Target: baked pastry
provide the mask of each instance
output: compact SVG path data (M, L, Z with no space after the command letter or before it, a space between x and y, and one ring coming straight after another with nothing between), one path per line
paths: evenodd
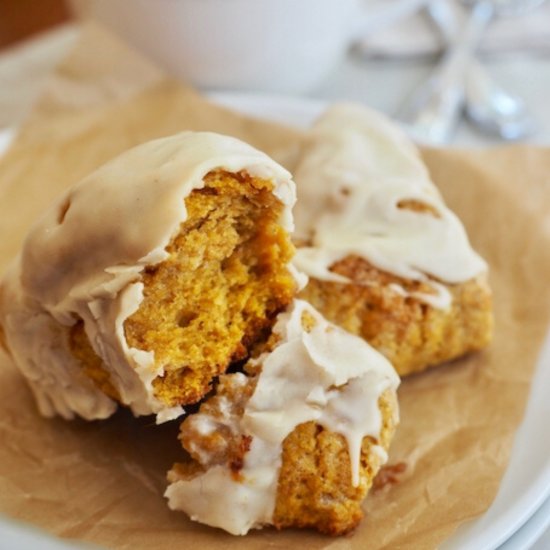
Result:
M189 416L182 422L180 439L193 461L175 465L169 474L170 484L166 492L170 508L184 511L194 520L224 529L234 535L244 535L250 529L270 525L277 527L309 527L333 535L344 533L354 528L362 517L361 505L379 468L387 459L387 451L398 421L396 394L399 379L389 362L361 339L327 322L312 306L301 300L297 300L287 312L280 314L265 352L247 362L245 373L222 374L214 396L202 403L198 413Z
M492 330L491 294L487 280L487 264L471 247L461 222L447 207L433 183L416 149L400 129L378 114L358 105L342 104L330 108L314 126L295 174L298 196L295 214L297 243L301 244L295 259L296 266L311 278L301 295L333 322L364 338L387 357L400 375L407 375L482 348L490 341Z
M289 263L295 250L288 236L293 227L291 212L296 192L289 173L265 155L236 139L215 134L189 132L139 145L99 169L65 193L31 230L20 254L4 278L0 290L0 321L7 350L28 380L43 415L80 416L86 419L105 418L121 403L138 415L156 413L158 422L181 415L183 405L197 402L210 390L212 379L224 372L230 363L245 358L254 342L273 326L277 314L291 301L296 292L298 276Z

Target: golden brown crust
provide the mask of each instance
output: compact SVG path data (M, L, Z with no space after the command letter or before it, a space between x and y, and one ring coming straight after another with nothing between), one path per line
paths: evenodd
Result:
M490 342L492 331L492 306L491 294L485 275L460 284L446 286L452 297L452 306L448 309L438 309L409 296L403 296L389 286L396 283L409 292L431 293L433 289L425 283L407 280L379 270L360 257L350 256L333 265L331 270L352 279L353 284L342 284L311 279L308 285L299 296L308 301L329 320L351 332L361 336L387 357L401 376L421 371L470 352L482 349Z
M273 522L277 528L292 527L313 528L324 534L335 535L342 535L354 529L363 517L361 506L382 463L380 456L373 449L374 441L368 437L364 438L362 446L360 474L360 484L353 488L349 454L346 440L342 435L331 432L311 421L297 427L284 441L282 465L280 470L276 504ZM396 406L394 394L386 391L379 400L379 406L382 413L383 425L379 444L387 451L396 428Z

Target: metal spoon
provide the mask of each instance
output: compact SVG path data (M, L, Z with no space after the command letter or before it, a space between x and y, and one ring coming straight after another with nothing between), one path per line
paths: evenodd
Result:
M534 132L536 125L534 119L529 113L524 102L520 97L505 90L493 79L476 59L472 60L466 71L464 88L465 100L465 113L469 120L482 132L508 140L520 139ZM456 19L447 1L437 0L428 4L426 11L441 33L447 45L451 45L459 34L459 30Z
M467 70L485 29L496 13L510 15L525 11L541 3L544 0L480 0L474 3L470 15L460 39L455 41L425 86L420 89L397 116L412 126L413 134L422 140L434 143L447 143L451 138L456 128L465 99L465 78Z

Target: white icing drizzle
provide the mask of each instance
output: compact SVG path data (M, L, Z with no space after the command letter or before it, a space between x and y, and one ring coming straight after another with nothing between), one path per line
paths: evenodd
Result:
M395 391L400 380L388 361L361 339L346 332L327 322L312 306L297 299L289 312L280 315L274 330L281 339L273 351L260 357L256 362L261 368L254 391L247 403L237 428L233 417L229 422L231 432L253 436L250 450L246 455L239 481L235 480L227 466L215 465L192 479L179 479L170 484L165 494L171 509L183 510L193 519L238 535L246 534L249 530L272 522L275 503L283 440L299 425L312 420L332 431L343 435L348 443L353 485L358 486L360 479L359 467L362 440L368 435L379 441L382 422L378 401L384 390ZM315 324L308 333L301 324L305 312L315 320ZM384 463L387 457L375 450Z
M28 317L39 315L68 327L74 324L77 318L83 319L86 333L96 353L101 357L122 400L137 415L156 413L158 423L177 417L183 412L181 407L167 407L153 395L152 380L163 373L162 367L156 366L153 353L128 347L123 330L124 321L137 310L143 298L143 287L139 280L141 271L148 265L163 261L168 255L165 249L187 216L184 200L193 190L203 187L203 177L212 170L223 169L232 172L245 171L251 175L272 180L274 187L273 192L284 205L280 223L288 232L293 230L291 209L295 201L295 187L288 172L264 154L237 139L206 132L187 132L135 147L103 166L66 192L32 228L25 242L17 267L6 276L14 299L13 305L6 304L1 313L13 354L22 371L32 377L32 386L43 411L71 417L73 411L87 419L104 418L116 408L111 400L100 411L78 404L84 392L105 404L105 396L71 366L74 362L67 353L58 354L59 338L41 324L27 321L23 338L14 320L21 315ZM52 368L62 383L50 383ZM25 304L22 312L17 304Z
M486 262L471 248L462 223L446 206L434 185L414 146L400 129L381 115L359 105L341 104L329 109L313 127L305 153L295 173L299 198L294 211L297 237L308 241L310 246L298 249L294 262L298 269L317 279L345 283L351 281L329 270L334 263L350 255L359 255L380 269L404 278L428 282L436 293L415 293L415 297L439 308L449 307L451 295L444 285L435 283L427 275L452 284L466 281L487 270ZM417 201L433 208L438 213L417 212L397 207L401 201Z

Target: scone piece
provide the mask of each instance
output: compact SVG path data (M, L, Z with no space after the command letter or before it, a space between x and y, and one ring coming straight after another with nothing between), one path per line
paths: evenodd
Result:
M491 291L488 284L486 263L471 247L462 224L443 202L414 146L400 130L380 115L360 106L344 104L329 109L314 126L295 174L298 196L295 212L297 242L300 246L295 259L296 266L311 277L309 283L300 296L311 303L331 321L364 338L390 360L400 375L417 372L484 347L490 342L492 331Z
M274 324L276 316L293 298L297 287L295 271L288 265L294 251L288 235L292 227L291 208L296 197L290 174L268 157L236 139L214 134L189 132L138 146L110 162L69 190L31 230L20 255L4 279L0 315L7 347L32 387L43 414L70 417L75 413L87 419L106 417L114 411L116 401L131 408L135 415L157 413L159 422L180 415L183 405L199 401L210 389L213 378L224 372L230 363L247 357L249 348Z
M300 296L316 306L331 321L351 332L360 335L389 359L400 375L404 376L461 356L466 353L484 348L491 340L492 318L491 294L486 277L482 275L460 284L446 286L450 296L450 306L443 308L435 307L414 296L420 293L428 295L433 292L430 286L424 282L404 279L377 269L362 258L355 256L349 256L331 266L332 271L350 279L353 283L336 283L312 278Z
M263 526L312 528L331 535L343 534L356 527L362 516L361 505L377 472L387 458L387 451L398 421L396 394L399 379L389 362L361 339L327 322L311 305L297 299L289 311L280 315L268 345L270 350L250 361L245 368L248 374L238 373L221 376L215 394L202 405L198 413L190 416L182 423L180 440L194 461L175 465L169 475L170 484L166 492L170 508L184 511L193 519L238 535Z

